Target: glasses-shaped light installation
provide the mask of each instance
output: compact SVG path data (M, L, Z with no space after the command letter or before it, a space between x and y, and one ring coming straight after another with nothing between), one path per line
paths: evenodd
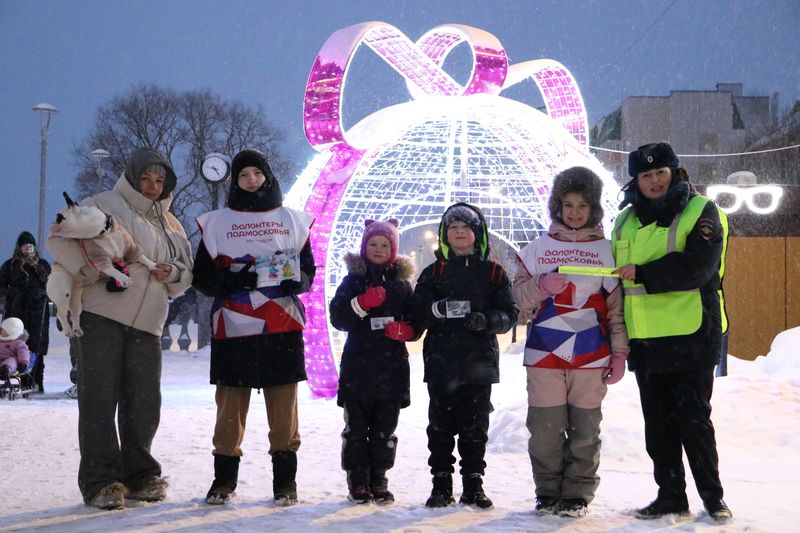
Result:
M740 187L729 185L712 185L707 188L707 196L715 201L722 211L728 214L738 212L745 203L750 211L757 214L768 214L776 211L783 194L783 188L773 185L764 185L748 187Z
M310 236L317 267L316 281L307 295L306 364L310 388L316 397L334 397L338 380L334 353L340 351L345 337L328 326L327 304L346 273L342 259L345 253L358 249L365 218L382 219L393 217L400 221L401 248L412 249L429 241L404 243L403 233L416 228L436 228L445 208L456 201L469 201L483 209L491 233L515 250L546 230L550 222L546 203L554 174L571 165L589 166L605 179L604 207L608 216L605 226L610 227L618 187L588 150L588 122L583 101L573 77L561 63L546 59L524 62L509 67L505 51L497 38L483 30L461 25L447 25L432 29L414 43L395 27L381 22L369 22L338 30L324 44L313 65L306 88L304 104L304 128L308 141L320 153L309 165L287 195L285 204L303 208L316 219ZM355 52L363 43L405 78L411 101L377 111L346 132L342 119L342 106L346 75ZM451 51L462 42L470 47L474 66L466 84L462 86L440 68ZM534 80L546 105L547 115L529 106L500 96L501 91L526 79Z

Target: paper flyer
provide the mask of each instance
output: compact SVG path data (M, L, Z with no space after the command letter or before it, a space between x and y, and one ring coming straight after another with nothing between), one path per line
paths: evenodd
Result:
M300 271L299 256L296 250L290 249L288 250L279 250L270 256L262 256L256 257L256 272L258 275L258 282L257 287L261 288L279 285L283 280L290 279L300 282Z

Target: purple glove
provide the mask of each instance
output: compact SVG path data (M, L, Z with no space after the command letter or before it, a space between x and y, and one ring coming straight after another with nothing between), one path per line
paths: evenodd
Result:
M540 276L537 282L537 288L542 295L549 297L559 294L565 290L568 284L566 274L561 274L553 272L548 273Z
M620 381L624 375L627 354L620 352L613 352L610 361L610 366L604 370L602 375L603 381L606 385L611 385Z

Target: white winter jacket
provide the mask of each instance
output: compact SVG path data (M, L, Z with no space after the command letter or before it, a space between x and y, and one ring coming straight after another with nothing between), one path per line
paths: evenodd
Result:
M84 289L82 301L84 310L160 337L168 310L168 298L178 298L192 283L192 255L185 231L175 216L168 212L172 199L171 195L164 199L154 202L135 190L122 174L113 189L79 201L80 205L93 205L110 215L129 232L146 257L158 263L172 265L172 272L164 283L158 282L145 266L139 263L127 264L133 285L121 292L109 292L106 288L106 277L100 278L98 273L89 265L77 241L50 236L47 241L46 247L60 265L73 275L83 276L88 284Z

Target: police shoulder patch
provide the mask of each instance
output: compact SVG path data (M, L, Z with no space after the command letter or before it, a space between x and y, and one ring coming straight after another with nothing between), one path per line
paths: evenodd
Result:
M698 233L703 240L710 240L714 236L716 232L714 223L712 219L706 218L700 218L697 223Z

